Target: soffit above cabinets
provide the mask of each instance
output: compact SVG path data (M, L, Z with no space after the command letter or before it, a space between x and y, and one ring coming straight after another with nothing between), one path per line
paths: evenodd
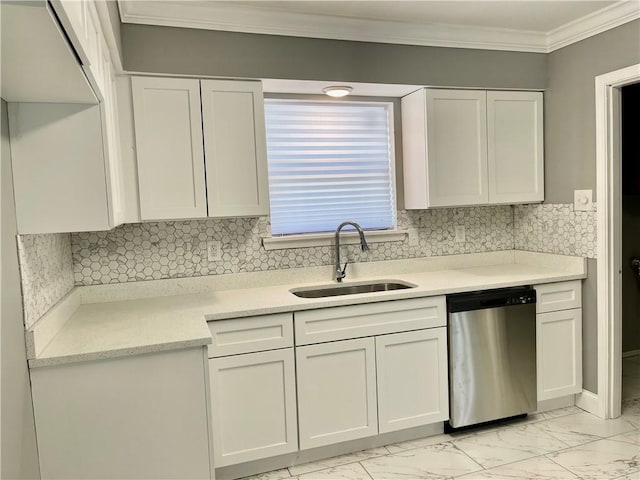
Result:
M296 1L236 1L174 0L152 1L118 0L122 22L264 34L402 44L547 53L615 27L640 17L640 0L602 1L536 1L522 0L500 1L471 0L463 1Z
M323 94L323 88L335 85L346 85L352 88L349 96L372 97L388 97L401 98L423 87L419 85L391 84L360 83L354 82L334 81L298 80L282 79L262 79L263 91L266 94L296 94L319 95L326 99L328 98Z
M2 2L1 7L2 70L1 79L1 97L9 102L37 102L80 103L95 104L97 100L79 64L73 49L67 40L48 2L41 0L29 2Z

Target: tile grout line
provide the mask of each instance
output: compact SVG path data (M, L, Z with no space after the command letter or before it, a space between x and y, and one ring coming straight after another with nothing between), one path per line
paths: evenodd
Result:
M373 476L371 474L362 463L362 461L360 461L358 462L368 476L371 480L375 480Z
M582 479L582 477L575 472L553 460L554 459L547 456L553 453L558 453L556 452L552 452L548 454L544 454L545 458L561 468L576 476L577 478Z

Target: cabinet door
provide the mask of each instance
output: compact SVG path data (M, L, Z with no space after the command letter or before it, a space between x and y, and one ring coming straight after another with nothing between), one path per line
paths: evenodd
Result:
M206 201L204 155L202 141L199 81L191 79L132 77L132 85L141 217L142 220L193 218L206 217Z
M378 434L376 400L375 347L374 338L359 339L312 345L296 348L300 446L301 450L372 436Z
M81 63L88 66L98 60L95 40L92 36L95 32L95 27L92 22L90 9L93 8L89 0L52 0L51 2L58 17L64 27L65 33L72 43Z
M41 103L9 103L10 137L18 230L19 234L35 234L107 230L113 226L110 222L103 146L101 105Z
M537 393L538 401L551 399L582 392L582 339L581 335L582 321L582 309L572 309L546 313L536 314L537 364Z
M293 452L298 449L296 415L294 359L293 348L210 359L214 444L214 462L217 467L225 466Z
M486 204L489 200L487 188L486 91L447 90L426 90L427 165L428 199L429 207Z
M543 97L541 92L488 91L487 96L488 166L489 190L489 202L494 203L510 203L544 201L543 144Z
M376 353L379 431L384 433L434 423L448 419L448 390L446 336L446 327L436 328L375 337Z
M208 205L208 213L210 217L256 216L269 215L268 186L263 96L261 82L201 80L204 142L206 161L206 174Z

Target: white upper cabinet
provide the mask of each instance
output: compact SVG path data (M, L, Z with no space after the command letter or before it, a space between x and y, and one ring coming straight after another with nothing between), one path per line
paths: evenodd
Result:
M207 217L206 199L204 155L201 130L200 90L199 81L194 79L132 77L132 88L136 137L141 220L196 218Z
M67 35L73 44L78 57L83 65L89 65L98 61L98 43L95 38L96 32L95 23L93 20L90 10L92 6L90 0L51 0L57 16L62 24Z
M454 206L533 202L543 201L543 161L542 94L537 92L509 92L466 90L422 89L402 98L402 107L405 207L411 209Z
M540 202L544 200L543 147L543 98L541 92L488 91L487 96L488 166L489 196L492 203Z
M133 77L132 88L140 197L141 220L268 215L268 204L266 148L262 91L260 82L140 77Z
M68 37L61 27L59 21L58 9L54 12L49 2L41 0L26 2L2 2L1 28L2 32L2 63L0 89L2 98L8 102L16 102L97 103L96 97L78 61L74 47L69 44ZM70 15L78 22L82 22L83 6L79 3L69 1L74 10Z
M108 200L107 179L101 127L102 111L99 105L32 103L9 103L10 137L18 230L19 234L52 233L103 230L112 228Z
M269 215L264 108L261 83L231 81L201 80L204 143L206 162L206 178L208 197L208 215L213 217Z
M9 103L9 118L18 228L20 234L107 230L122 223L129 212L123 200L123 175L118 134L119 119L114 85L115 79L110 50L103 35L98 14L92 1L53 0L52 5L33 2L28 8L18 4L3 6L3 40L5 20L12 25L7 34L12 46L7 52L7 65L3 56L3 81L10 83L6 99ZM52 92L44 95L28 86L35 80ZM67 58L56 53L60 49L65 50L71 61L66 63ZM46 34L52 28L62 41ZM29 38L21 39L19 32L28 32ZM18 65L12 63L19 52ZM4 78L5 70L11 72Z

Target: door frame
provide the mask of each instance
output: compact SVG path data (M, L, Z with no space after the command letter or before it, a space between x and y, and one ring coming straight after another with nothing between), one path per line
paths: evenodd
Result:
M621 351L622 326L621 311L622 300L621 285L622 258L621 237L622 222L621 217L621 87L640 81L640 64L636 64L595 77L596 138L597 212L597 336L597 378L598 394L583 399L588 410L603 418L615 418L621 414L621 378L622 374Z

